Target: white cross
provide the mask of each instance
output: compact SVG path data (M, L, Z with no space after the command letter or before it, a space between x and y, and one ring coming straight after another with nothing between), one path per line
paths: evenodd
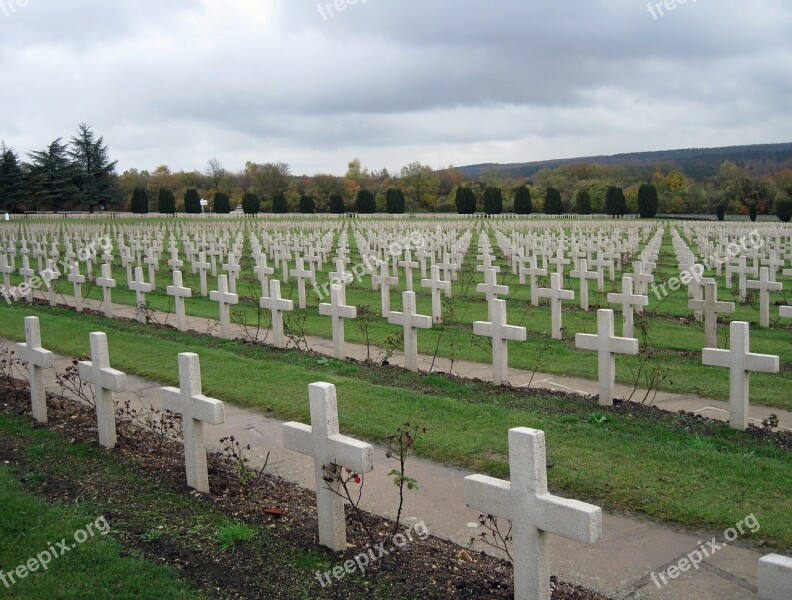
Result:
M599 309L597 315L598 331L596 335L578 333L575 337L576 348L598 352L599 404L603 406L611 406L613 402L615 375L615 354L622 354L634 355L638 353L638 340L633 338L619 337L614 336L614 312L610 309Z
M512 525L515 600L550 600L550 586L549 551L547 545L547 532L591 545L600 538L602 530L602 510L596 506L551 495L547 488L545 435L543 431L521 427L508 430L511 482L482 475L467 476L464 480L464 497L467 505L483 513L510 520Z
M756 270L753 265L750 266L746 265L746 256L740 256L738 260L738 265L732 268L732 272L738 274L738 282L740 297L740 301L744 302L746 297L747 275L757 275Z
M257 275L261 285L262 293L261 297L268 297L269 293L269 276L274 275L274 268L267 266L267 258L265 254L260 254L258 263L254 268L254 273Z
M604 272L603 268L607 266L610 271L613 267L613 261L604 259L602 251L597 251L597 258L591 261L590 266L595 267L597 271L598 291L604 292Z
M509 295L509 287L504 285L497 285L497 271L492 268L484 270L484 283L477 284L476 290L485 294L485 298L489 306L490 301L497 299L497 295Z
M420 315L416 313L416 307L415 292L405 291L402 294L403 312L398 312L392 311L387 314L388 322L392 324L401 325L404 331L404 346L405 368L412 371L417 371L417 329L430 329L432 326L432 319L430 316Z
M19 273L23 278L24 286L26 291L25 294L25 298L28 303L32 303L33 299L33 291L31 281L35 274L35 271L30 267L28 255L23 255L23 266L20 268Z
M704 348L702 352L703 365L723 367L730 369L730 422L732 429L745 430L748 424L749 388L749 372L777 373L779 369L779 357L774 355L755 354L750 352L750 331L748 322L732 321L730 327L730 350L722 350L711 348Z
M91 354L91 361L82 361L78 363L79 376L83 380L93 385L96 402L96 408L99 442L101 446L108 448L114 448L117 440L113 392L126 392L127 386L125 374L117 370L110 368L109 353L106 333L94 332L89 335Z
M758 571L758 594L759 600L789 600L790 594L790 590L792 590L792 558L776 554L770 554L763 557L759 560Z
M303 309L307 308L306 301L305 281L311 278L311 271L304 268L304 262L303 258L299 257L296 260L296 268L291 270L291 276L297 278L298 296L298 308Z
M770 291L782 291L784 285L780 282L771 281L768 267L761 267L760 272L760 277L758 281L748 280L745 285L749 289L759 289L760 321L760 327L769 327L770 323Z
M413 280L412 269L419 267L419 263L412 260L412 254L409 249L405 251L404 256L405 256L404 260L398 261L398 266L405 268L405 277L406 289L409 291L413 291Z
M568 259L564 258L564 253L563 248L559 247L556 252L556 256L548 261L556 266L556 273L560 274L563 279L564 273L564 266L569 265L571 261Z
M204 429L204 423L218 425L225 422L224 402L202 395L202 387L199 355L192 353L179 353L178 358L180 388L167 387L161 388L162 408L181 415L184 445L186 474L188 486L202 492L208 492L209 488Z
M688 305L690 309L699 311L703 314L705 333L705 341L706 347L713 348L717 348L717 317L718 313L733 313L736 305L732 302L726 302L718 301L717 296L717 283L713 282L708 282L704 284L704 299L690 299Z
M574 291L562 289L562 275L557 272L551 274L551 288L539 288L537 291L537 297L550 299L552 327L552 337L555 339L562 339L562 300L574 300Z
M53 283L61 274L59 270L55 267L52 259L46 259L46 269L41 272L41 276L47 288L48 294L48 298L50 306L56 306L57 303L56 298L56 289Z
M589 280L598 279L600 275L601 271L588 271L588 263L587 259L583 258L579 260L579 268L570 272L570 277L579 279L580 283L580 305L583 310L588 311L589 309L589 288L588 284Z
M183 266L183 262L179 258L179 249L173 246L170 250L171 258L166 262L173 270L179 270Z
M335 284L348 285L353 282L353 274L349 272L345 271L345 263L343 259L336 259L335 263L336 265L336 272L329 272L329 277Z
M219 303L219 308L221 328L221 336L225 339L231 339L230 320L230 306L235 305L239 303L239 298L237 294L231 293L228 289L228 280L226 275L219 275L217 279L218 286L218 290L210 292L210 300Z
M636 294L648 295L648 285L654 282L654 276L646 271L643 262L637 261L633 263L633 276L632 274ZM640 314L643 311L641 306L636 307L636 312Z
M193 268L199 270L200 281L201 296L206 297L208 294L207 271L211 267L210 263L206 262L206 256L204 251L200 251L198 255L198 260L192 263Z
M146 258L142 262L148 266L149 279L149 283L152 287L152 289L156 289L156 273L159 269L159 260L155 252L154 248L148 248L148 249Z
M137 319L141 324L146 322L145 310L146 308L145 294L151 291L152 286L144 281L143 271L142 267L135 267L135 279L127 284L129 289L136 292L136 313Z
M347 550L344 505L344 499L339 495L340 481L335 477L332 482L324 480L329 470L332 474L340 468L348 468L361 475L373 470L373 449L371 445L339 434L336 390L334 385L327 383L314 383L309 385L309 394L311 426L291 421L283 425L283 446L288 449L314 458L315 482L320 543L334 551L343 551Z
M356 318L356 307L346 305L345 290L345 286L341 285L331 285L331 303L319 303L319 314L325 316L330 316L332 320L332 334L334 350L333 353L334 358L342 360L345 358L344 341L344 319L352 319Z
M489 303L490 322L473 322L473 334L492 338L493 383L499 386L508 380L508 349L507 340L526 341L527 332L525 327L507 325L506 300L492 299Z
M283 312L293 311L293 300L281 299L280 282L278 279L270 279L270 296L260 298L260 307L270 311L271 315L273 338L273 345L277 348L285 348L284 333Z
M228 263L221 265L227 274L228 280L229 291L234 294L237 294L236 285L236 281L238 276L241 271L241 267L237 262L237 255L233 252L229 252L228 257Z
M66 277L73 285L73 292L75 300L75 308L76 312L82 312L83 308L83 301L81 285L86 281L86 277L80 274L80 267L78 262L73 262L71 265L71 273Z
M101 277L97 278L96 283L102 288L103 296L101 307L100 307L104 314L109 318L112 314L112 290L117 285L116 280L112 278L112 268L110 263L103 263L101 269Z
M390 310L390 285L398 285L398 277L389 276L387 260L380 263L380 275L372 275L372 281L376 284L380 285L381 297L381 308L382 316L386 318Z
M633 293L633 278L626 274L622 279L622 294L612 293L607 294L607 302L622 305L623 323L623 336L629 338L633 337L634 331L634 307L648 306L649 300L647 296Z
M52 352L41 348L40 326L38 317L24 317L26 343L16 343L17 355L21 361L27 363L29 372L29 383L31 396L32 416L40 423L47 423L47 411L44 369L54 368L54 356Z
M10 274L14 272L14 266L10 264L7 254L4 252L0 254L0 271L3 275L3 289L9 294L12 287L11 285Z
M442 279L440 275L440 269L438 265L431 266L431 279L421 279L421 287L431 288L432 308L432 318L434 323L440 323L442 319L442 304L440 296L440 290L450 290L451 282Z
M536 256L531 256L524 261L528 263L528 268L521 266L519 270L521 284L525 284L525 275L530 275L531 299L531 304L534 306L538 306L539 301L537 280L538 276L545 276L548 274L547 269L537 268Z
M178 269L174 269L173 274L173 285L165 287L167 295L174 297L174 301L176 314L176 326L179 331L186 331L186 320L184 298L192 297L192 292L191 288L183 286L182 272Z

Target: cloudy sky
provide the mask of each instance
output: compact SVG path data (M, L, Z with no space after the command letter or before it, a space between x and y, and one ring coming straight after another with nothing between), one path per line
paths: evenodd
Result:
M173 169L202 170L213 156L232 171L248 162L287 161L295 174L344 173L348 160L358 156L367 167L395 171L415 159L436 168L484 162L514 162L634 151L792 141L792 1L783 0L670 0L650 10L644 0L326 0L155 0L0 0L0 137L22 154L42 148L57 137L69 138L82 121L103 135L121 171L129 168L150 169L165 163Z

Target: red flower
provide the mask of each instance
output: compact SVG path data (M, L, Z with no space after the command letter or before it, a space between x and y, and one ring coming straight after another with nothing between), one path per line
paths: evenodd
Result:
M354 480L356 484L360 484L362 479L361 478L359 475L355 475Z

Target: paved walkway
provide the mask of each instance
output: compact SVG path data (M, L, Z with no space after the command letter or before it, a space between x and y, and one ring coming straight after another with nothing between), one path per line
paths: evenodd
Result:
M600 591L614 598L727 600L756 598L756 575L758 559L765 553L735 545L726 546L706 559L697 570L688 571L660 588L652 581L651 572L661 573L694 550L705 540L723 539L723 532L711 531L692 532L681 527L659 524L644 519L605 513L602 539L590 547L550 535L551 569L559 578ZM408 494L405 512L406 522L423 521L434 535L468 546L479 514L464 505L462 487L467 472L422 459L412 458L409 463L410 475L419 481L419 489ZM232 433L243 445L251 444L251 464L258 467L270 453L268 470L307 488L313 488L313 465L311 459L282 448L281 422L255 411L226 405L226 424L216 427L206 426L210 450L220 450L219 439ZM387 476L390 466L382 448L375 452L375 471L366 477L366 489L362 506L373 513L394 517L396 508L393 484ZM159 407L159 384L129 375L127 396L137 405ZM583 392L596 388L593 382L538 374L533 384ZM474 363L456 363L456 368L470 376L484 376L488 368ZM199 331L217 328L214 321L190 317L190 327ZM690 407L697 401L721 407L702 399L669 398L666 402L677 402L673 408ZM317 338L309 341L319 352L332 351L329 341ZM62 370L71 363L71 357L56 356L56 369ZM117 316L130 316L134 309L118 306ZM49 373L48 390L57 391L53 373ZM514 371L512 381L519 385L524 374ZM420 365L428 368L427 358ZM355 346L349 345L354 356Z

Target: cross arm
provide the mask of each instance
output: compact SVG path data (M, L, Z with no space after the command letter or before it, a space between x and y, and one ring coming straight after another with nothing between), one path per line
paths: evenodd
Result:
M511 498L511 482L483 475L477 474L464 477L463 490L465 503L472 508L481 512L510 520L514 518L513 504Z
M535 520L536 527L543 531L588 544L592 544L600 538L602 531L602 512L600 507L575 500L557 497L548 493L537 496L538 509L536 515L531 515Z
M327 457L327 462L331 462L338 465L352 469L357 472L362 473L373 471L373 448L370 444L342 435L338 434L330 437L329 450L331 456Z
M296 422L283 423L282 430L284 448L309 456L314 456L314 444L312 436L312 427L308 425Z

